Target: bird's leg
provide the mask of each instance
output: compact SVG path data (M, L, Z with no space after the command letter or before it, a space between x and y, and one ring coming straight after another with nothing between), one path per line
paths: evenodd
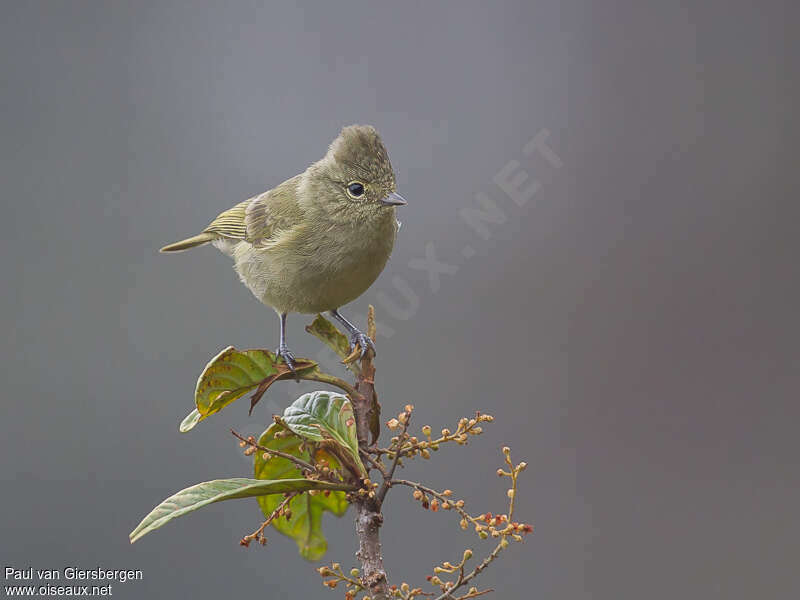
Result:
M335 309L330 311L330 314L343 325L350 335L350 351L352 352L355 348L356 344L360 345L361 351L360 358L363 358L368 348L372 348L373 354L376 354L375 344L369 337L358 329Z
M276 352L276 356L279 358L283 358L290 370L294 373L295 369L294 363L295 357L286 345L286 323L287 313L283 313L279 315L280 319L280 333L279 346Z

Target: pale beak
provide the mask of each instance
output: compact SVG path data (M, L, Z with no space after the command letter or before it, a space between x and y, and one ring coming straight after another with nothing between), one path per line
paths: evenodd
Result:
M400 206L407 205L407 201L403 197L396 193L392 192L386 197L379 201L383 206Z

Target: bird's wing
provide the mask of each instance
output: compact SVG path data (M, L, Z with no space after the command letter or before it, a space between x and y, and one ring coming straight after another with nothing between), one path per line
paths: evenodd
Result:
M256 246L265 246L282 231L290 228L301 220L302 212L297 205L296 197L297 177L286 181L275 188L238 204L218 215L204 231L221 237L246 241Z
M244 222L246 230L246 240L257 247L267 246L278 238L282 232L289 230L302 221L303 212L297 201L297 187L299 180L297 176L281 184L275 188L251 199L246 205Z
M215 218L204 231L204 233L213 233L221 237L244 240L246 235L245 218L246 207L251 200L247 200L238 204L222 213Z

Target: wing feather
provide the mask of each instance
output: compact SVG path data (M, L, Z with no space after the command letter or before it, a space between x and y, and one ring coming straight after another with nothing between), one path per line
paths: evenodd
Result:
M281 231L288 229L299 223L303 212L298 206L296 199L297 176L268 191L240 203L218 215L203 232L213 234L219 237L246 241L258 247L264 247L276 238Z
M264 247L275 241L283 231L290 229L302 221L303 210L298 206L297 197L297 186L300 179L299 175L284 182L275 188L251 199L246 206L245 213L246 240L257 247Z
M222 237L245 240L246 236L245 217L246 207L250 200L242 202L218 215L203 232L212 233Z

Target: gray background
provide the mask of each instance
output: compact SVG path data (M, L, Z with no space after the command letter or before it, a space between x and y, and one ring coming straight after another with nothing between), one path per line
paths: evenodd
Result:
M175 522L130 547L126 535L155 503L183 486L217 477L248 475L250 469L226 429L255 433L302 389L291 383L274 390L250 419L239 403L182 436L176 425L190 409L194 381L207 359L223 346L274 347L277 319L239 284L227 258L208 247L175 257L156 254L158 246L197 232L223 208L281 182L321 156L342 125L372 123L382 132L408 203L394 256L380 280L345 313L358 316L372 301L391 336L379 337L378 384L387 419L410 400L418 406L416 420L439 428L478 408L498 417L481 440L406 469L406 475L467 495L474 510L499 510L505 487L493 474L505 443L530 464L520 487L519 515L537 530L480 578L502 598L788 598L798 596L798 366L798 86L797 9L778 2L670 2L545 0L535 2L295 3L3 2L0 30L0 170L3 186L2 293L0 566L143 568L145 581L114 586L119 598L217 597L334 598L288 540L272 534L268 548L241 549L236 541L260 522L254 500L220 504ZM419 583L437 560L457 558L465 546L488 551L449 514L423 512L400 490L386 503L385 558L392 580ZM527 205L518 208L492 181L512 159L542 187ZM505 216L485 240L459 216L459 208L476 206L475 192L488 193ZM330 558L353 564L352 518L325 520ZM433 290L426 272L409 266L431 242L439 259L458 268ZM381 305L379 292L404 305L391 278L407 281L419 301L405 316ZM563 165L556 169L538 153L525 157L521 148L543 128ZM290 345L299 355L315 355L320 345L301 330L307 316L290 318Z

